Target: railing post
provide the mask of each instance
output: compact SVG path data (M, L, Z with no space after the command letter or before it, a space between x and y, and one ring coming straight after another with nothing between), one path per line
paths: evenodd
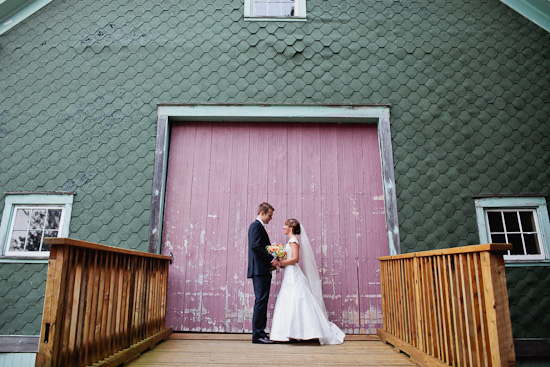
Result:
M490 358L493 366L512 367L516 365L515 360L515 354L512 331L510 320L510 314L503 258L490 252L482 252L481 257L482 276L483 276L488 327L491 354Z
M48 367L57 364L58 352L60 345L59 340L61 333L62 324L58 323L62 318L63 304L59 301L65 296L66 284L66 277L64 270L68 263L68 248L64 247L58 247L51 250L48 264L47 283L45 297L44 308L39 346L39 353L37 354L35 366L40 367Z

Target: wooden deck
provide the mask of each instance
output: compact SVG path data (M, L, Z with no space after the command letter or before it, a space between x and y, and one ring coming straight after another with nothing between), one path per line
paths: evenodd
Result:
M266 345L252 344L250 335L240 334L202 334L174 334L166 341L159 344L151 350L143 354L139 358L128 365L129 367L188 366L251 366L266 365L289 366L334 366L338 365L371 366L416 366L405 354L396 352L392 346L381 341L375 336L347 336L344 344L332 346L321 346L315 342L307 342Z

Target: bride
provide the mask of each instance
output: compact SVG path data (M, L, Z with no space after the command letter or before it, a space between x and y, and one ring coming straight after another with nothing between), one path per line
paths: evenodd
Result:
M288 219L283 228L289 239L285 247L287 259L278 261L285 270L284 278L276 301L270 335L270 339L276 341L288 341L292 339L301 340L318 339L321 344L342 344L346 335L333 323L328 320L327 313L323 300L321 283L319 277L316 261L307 236L304 229L296 219ZM303 271L298 264L301 250ZM295 235L301 235L301 244Z

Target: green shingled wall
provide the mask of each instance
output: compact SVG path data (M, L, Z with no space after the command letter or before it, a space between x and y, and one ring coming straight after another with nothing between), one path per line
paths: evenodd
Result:
M550 35L498 1L425 0L413 1L307 0L308 22L244 22L242 0L166 1L56 0L0 37L0 210L4 191L76 191L70 233L73 238L143 250L147 247L156 127L156 104L162 102L202 103L391 104L391 124L402 252L478 243L473 194L550 194ZM35 302L26 298L0 309L0 334L38 333L39 324L32 319L17 329L8 317ZM6 281L25 268L43 278L45 266L0 264L0 281ZM518 335L543 320L520 321L516 317L513 332ZM511 297L518 292L512 285Z
M513 320L513 334L515 338L545 338L550 339L550 275L549 267L531 266L533 267L506 267L506 276L509 289L509 299L511 319Z
M44 302L47 267L43 264L35 264L21 263L19 264L0 264L0 335L34 335L39 334L42 318L42 314Z

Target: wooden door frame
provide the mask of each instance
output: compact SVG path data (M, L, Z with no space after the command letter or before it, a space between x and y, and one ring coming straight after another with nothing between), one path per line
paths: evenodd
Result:
M400 254L400 245L392 148L390 126L390 107L386 105L298 105L282 104L270 105L234 104L230 105L220 104L158 104L157 113L157 131L155 153L148 250L152 253L160 253L161 249L163 215L167 172L170 124L177 122L186 121L231 122L235 121L246 122L291 122L342 123L364 123L377 125L381 161L384 196L386 225L390 255Z

